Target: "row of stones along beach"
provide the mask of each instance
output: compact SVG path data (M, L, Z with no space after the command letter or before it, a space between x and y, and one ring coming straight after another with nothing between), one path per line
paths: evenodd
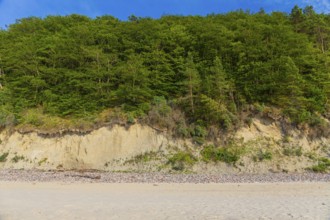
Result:
M30 170L19 170L5 169L0 171L0 181L29 182L83 182L90 183L88 182L105 183L265 183L288 182L330 182L330 174L309 173L297 174L276 173L262 174L230 174L226 175L208 174L175 174L153 173L129 173L111 172L89 171L52 171Z

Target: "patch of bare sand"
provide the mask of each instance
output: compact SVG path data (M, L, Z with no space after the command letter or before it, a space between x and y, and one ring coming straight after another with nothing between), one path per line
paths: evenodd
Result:
M283 219L330 219L330 188L328 183L271 183L237 184L118 184L88 184L74 183L70 184L60 183L46 183L0 182L0 220L7 220L23 219L27 220L44 219Z

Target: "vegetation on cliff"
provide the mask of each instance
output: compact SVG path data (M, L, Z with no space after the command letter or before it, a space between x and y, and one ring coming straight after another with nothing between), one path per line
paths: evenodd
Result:
M175 127L177 134L181 136L193 136L197 142L202 142L206 134L205 128L230 129L239 122L241 114L252 105L259 111L271 106L277 109L294 123L322 124L322 117L329 118L330 78L330 15L316 13L311 6L302 9L296 6L290 14L279 12L267 14L262 10L254 14L243 11L236 11L225 14L212 14L204 17L198 16L164 16L160 19L142 18L131 16L128 21L121 21L111 16L104 16L93 19L81 15L51 16L44 18L31 17L19 20L5 30L0 30L0 126L23 124L42 126L47 117L51 118L53 126L66 120L104 120L108 117L120 117L123 112L128 122L140 117L147 117L149 121L162 127Z

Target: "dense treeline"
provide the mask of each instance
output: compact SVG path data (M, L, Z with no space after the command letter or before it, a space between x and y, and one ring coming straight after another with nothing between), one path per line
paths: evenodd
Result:
M278 12L267 14L262 10L254 14L242 11L237 11L224 14L212 14L205 17L197 16L165 16L159 19L143 18L131 16L128 21L121 21L111 16L104 16L93 19L81 15L59 16L49 16L43 19L34 17L22 19L0 32L0 121L2 125L14 118L17 123L27 109L38 108L45 114L63 117L82 117L111 108L119 108L136 116L147 114L156 106L161 106L163 114L172 109L176 109L184 113L188 121L201 123L205 126L214 125L227 128L236 122L239 114L247 105L273 106L279 109L295 123L307 122L320 115L326 116L329 112L330 84L330 15L316 13L311 6L302 9L296 6L290 14Z

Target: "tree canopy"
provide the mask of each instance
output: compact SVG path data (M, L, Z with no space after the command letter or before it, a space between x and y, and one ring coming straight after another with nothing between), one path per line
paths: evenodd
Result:
M213 14L206 16L164 16L159 19L143 18L133 16L127 21L121 21L109 15L98 17L94 19L81 15L51 16L44 18L31 17L19 20L5 30L0 30L0 122L5 125L6 117L10 114L19 119L24 111L33 108L41 108L44 114L54 115L62 117L80 117L110 108L119 108L125 111L146 114L151 110L154 98L161 97L174 108L180 109L190 122L201 121L206 125L229 126L246 105L258 103L279 108L296 123L307 122L314 114L329 115L330 83L330 15L316 13L311 6L302 9L296 6L290 14L275 12L268 14L261 12L254 14L240 10L224 14Z

